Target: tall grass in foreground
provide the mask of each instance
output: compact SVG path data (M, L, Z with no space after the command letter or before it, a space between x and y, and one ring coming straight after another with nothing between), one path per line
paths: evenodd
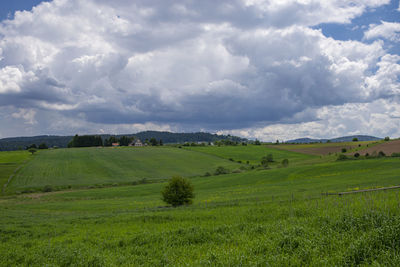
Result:
M40 210L30 210L29 204L36 202L27 200L22 203L13 202L0 204L0 266L22 265L41 266L47 265L58 266L104 266L135 265L228 266L236 265L259 266L271 265L276 266L318 266L381 265L396 266L400 265L400 202L399 191L388 191L357 194L339 197L335 196L299 199L288 197L260 201L256 199L226 201L214 204L197 203L191 207L171 208L153 206L143 208L120 210L110 213L104 213L100 210L88 210L79 213L63 211L44 205ZM70 201L71 208L80 204ZM114 200L110 200L108 205L114 205Z

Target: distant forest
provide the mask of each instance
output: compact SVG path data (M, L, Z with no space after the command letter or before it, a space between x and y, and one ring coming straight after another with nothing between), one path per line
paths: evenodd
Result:
M153 139L160 140L165 144L179 143L182 144L186 142L213 142L221 140L230 140L234 142L247 142L247 139L229 135L220 135L202 132L192 133L177 133L153 131L146 131L133 134L111 135L94 135L100 137L101 137L103 144L106 139L110 141L110 136L119 139L124 136L131 138L138 139L142 141ZM17 137L0 139L0 151L23 150L29 147L34 143L37 147L41 144L46 144L49 148L53 147L66 148L71 141L73 141L74 136L53 136L41 135L43 136L25 137ZM97 145L101 143L97 137Z

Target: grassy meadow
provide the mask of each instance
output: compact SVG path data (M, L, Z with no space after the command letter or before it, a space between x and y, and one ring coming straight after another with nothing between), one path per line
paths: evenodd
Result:
M23 164L33 157L26 151L8 151L6 152L0 152L0 196L3 192L3 190L8 183L8 182L16 173L23 165Z
M274 156L275 165L273 162L271 166L278 165L283 159L287 158L291 164L295 164L299 163L304 164L307 160L311 160L317 158L316 156L285 150L275 149L279 147L274 148L265 146L252 145L242 146L238 146L214 146L204 147L200 146L194 147L187 147L184 149L200 152L217 156L221 158L235 161L239 161L243 163L249 162L249 164L259 164L262 157L271 154Z
M54 187L69 188L82 186L99 185L105 185L137 182L143 179L151 180L166 179L174 175L189 176L200 176L207 172L212 172L219 166L223 166L229 169L239 168L238 164L221 159L215 156L198 153L193 152L171 147L154 148L150 147L142 148L121 147L117 148L85 148L42 150L35 155L33 160L26 164L11 182L6 190L10 192L32 189L40 189L47 185Z
M232 147L191 147L187 149L170 148L66 149L40 151L18 171L11 184L12 191L0 200L0 266L215 266L352 266L356 265L395 266L400 265L400 191L392 190L353 194L342 196L320 194L327 192L337 192L396 185L400 182L400 158L380 158L364 160L335 161L330 157L316 156L258 146ZM127 181L121 176L139 179L147 176L161 182L90 189L78 187L66 190L45 193L11 194L13 190L45 184L70 184L74 173L78 172L85 185L108 181ZM194 205L175 208L166 206L161 200L160 192L166 183L163 178L178 173L189 178L195 189ZM256 165L262 156L271 152L277 162L270 169L248 168L246 162ZM240 168L241 172L205 177L201 174L221 165L234 170ZM285 168L279 165L279 160L289 158L289 166ZM111 176L112 170L120 175ZM45 171L52 166L54 170Z

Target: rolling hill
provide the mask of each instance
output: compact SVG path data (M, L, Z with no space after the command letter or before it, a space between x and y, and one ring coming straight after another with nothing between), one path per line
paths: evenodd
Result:
M163 139L164 144L173 143L196 142L214 142L218 140L228 140L240 142L247 142L247 139L229 135L220 135L203 132L189 133L178 133L154 131L145 131L134 134L108 135L100 135L103 140L112 136L119 138L125 136L137 138L143 141L147 139L155 138L158 140ZM37 146L42 143L46 143L50 147L54 147L65 148L74 136L60 136L40 135L42 136L26 137L13 137L0 139L0 151L24 150L24 149L32 144L36 144Z
M151 181L170 178L175 175L180 175L186 177L203 175L207 172L213 173L218 166L222 166L232 170L239 167L239 164L208 154L171 147L146 147L140 148L121 147L117 148L79 148L44 150L37 153L15 176L7 188L7 192L22 191L29 189L40 189L47 185L52 187L67 188L75 187L127 184L138 183L144 179Z
M329 141L334 143L343 142L350 142L355 138L357 138L359 142L360 141L376 141L381 140L384 138L373 137L375 136L361 135L354 135L350 136L346 136L329 139L318 139L306 138L302 138L291 140L286 141L285 143L325 143Z
M262 146L208 147L183 148L163 147L129 148L84 148L41 151L32 156L26 151L0 152L0 172L8 169L9 164L16 164L29 158L10 184L12 191L43 185L77 185L64 191L23 194L11 194L0 198L0 266L353 266L366 265L399 266L400 233L400 216L398 191L380 191L339 196L325 194L395 185L399 184L400 158L388 157L337 161L331 156L314 156ZM164 205L160 192L166 184L162 178L177 173L188 176L195 189L194 205L175 208ZM289 158L289 167L281 167L277 161L270 169L247 168L241 172L215 176L194 176L221 164L229 167L246 166L226 159L245 161L255 164L264 153L272 153L276 159ZM109 185L103 188L78 187L85 184L109 183L122 182L119 186ZM159 182L147 184L134 183L124 184L125 181L135 181L145 176ZM321 146L325 149L326 143L300 146Z

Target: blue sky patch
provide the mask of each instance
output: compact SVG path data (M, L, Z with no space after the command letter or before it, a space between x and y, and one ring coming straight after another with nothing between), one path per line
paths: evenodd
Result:
M11 19L14 17L14 13L17 11L27 10L31 10L33 8L32 7L36 6L42 2L46 2L42 0L2 0L0 6L0 20Z

